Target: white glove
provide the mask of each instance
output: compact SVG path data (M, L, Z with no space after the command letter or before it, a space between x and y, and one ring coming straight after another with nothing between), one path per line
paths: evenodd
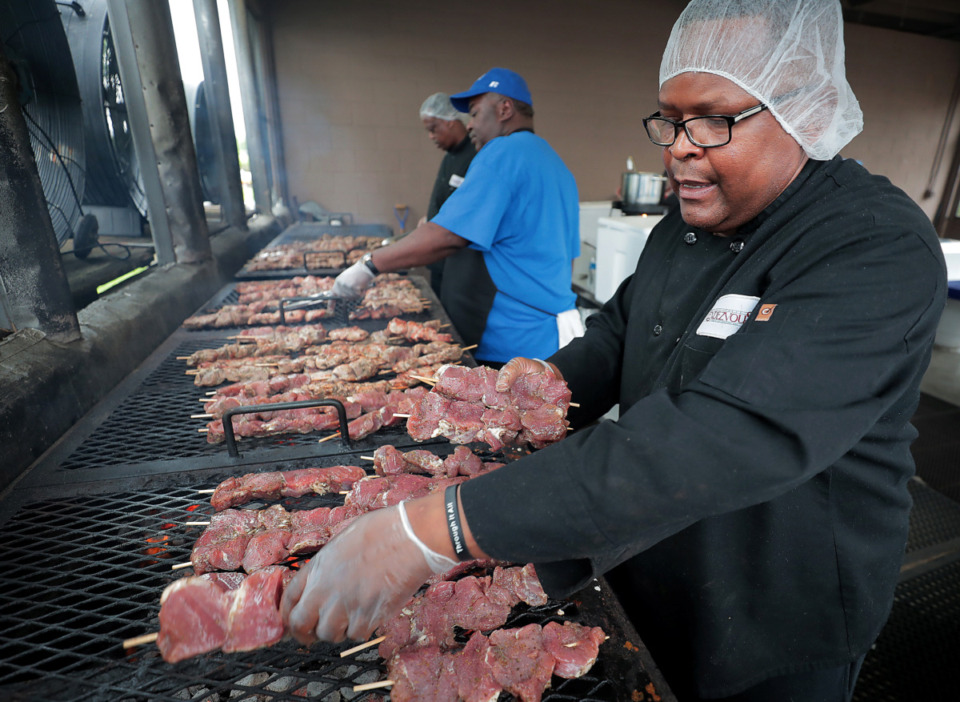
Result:
M378 625L395 615L437 568L449 569L454 563L428 562L422 546L408 536L403 517L403 508L399 505L370 511L360 517L323 547L296 575L286 588L281 601L281 615L291 635L301 643L307 644L317 640L338 642L344 639L366 640ZM433 554L443 561L450 560L439 554Z
M350 299L360 297L369 286L374 278L374 274L362 260L355 263L338 275L331 290L331 296Z

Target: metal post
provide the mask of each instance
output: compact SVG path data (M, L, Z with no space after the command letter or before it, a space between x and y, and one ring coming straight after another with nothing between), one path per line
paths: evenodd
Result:
M246 228L246 215L243 199L237 145L232 115L225 59L216 0L193 0L204 76L204 89L210 109L211 123L219 177L220 189L219 195L226 222L236 228Z
M269 145L272 190L272 202L277 214L277 207L288 208L289 195L283 146L279 99L276 87L276 76L273 46L270 27L263 20L259 24L257 48L258 54L263 60L259 63L260 71L260 82L269 98L265 101L266 109L267 137Z
M185 96L179 66L172 21L168 3L133 0L107 0L108 15L113 33L120 71L131 119L131 127L146 190L150 222L160 263L201 263L212 259L196 156L191 134Z
M266 215L271 214L270 189L266 164L267 159L261 126L260 100L256 78L255 64L248 26L246 4L244 0L229 0L232 26L236 51L247 146L256 207L259 212Z
M14 72L2 51L0 42L0 299L4 299L3 314L14 328L37 328L55 342L71 342L81 338L80 328L68 283L63 269L57 240L46 203L42 185L18 97Z

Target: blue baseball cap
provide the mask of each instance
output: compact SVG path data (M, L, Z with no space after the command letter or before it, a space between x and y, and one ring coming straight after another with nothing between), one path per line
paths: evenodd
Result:
M450 101L459 112L469 112L469 98L488 93L497 93L517 100L532 106L532 98L524 78L518 74L510 70L502 68L492 68L478 78L468 90L450 96Z

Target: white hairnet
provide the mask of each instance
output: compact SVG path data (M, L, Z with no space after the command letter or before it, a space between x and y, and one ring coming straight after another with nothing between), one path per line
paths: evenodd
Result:
M783 127L812 159L827 160L834 156L862 130L862 112L845 76L842 13L838 0L692 0L675 23L664 53L660 70L660 87L672 77L685 72L707 72L727 78L765 104Z
M420 111L420 115L421 119L431 117L446 121L461 120L467 116L454 108L447 94L440 92L428 97L421 106Z

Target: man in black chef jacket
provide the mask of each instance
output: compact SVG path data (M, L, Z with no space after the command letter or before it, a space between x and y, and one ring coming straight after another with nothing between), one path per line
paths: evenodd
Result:
M469 137L463 119L468 116L455 109L446 93L435 93L424 101L420 109L420 118L430 138L438 148L442 149L445 153L438 170L425 217L419 222L418 226L432 219L439 211L444 202L461 184L471 162L477 151ZM445 259L428 264L431 277L430 283L435 293L440 297Z
M569 414L576 431L558 443L463 485L452 501L470 554L533 564L550 595L566 596L604 573L679 699L831 701L849 700L861 662L888 616L907 535L911 501L906 485L914 469L909 447L916 434L910 423L945 298L946 274L939 242L926 216L901 190L837 154L861 129L861 112L844 76L841 9L836 0L693 0L676 23L662 59L658 110L643 122L652 141L662 147L666 171L681 204L652 231L634 274L590 321L586 334L548 359L581 406ZM444 494L368 514L326 547L290 586L282 605L293 635L302 640L365 638L381 618L395 612L425 578L460 557L447 532ZM524 372L543 372L539 361L516 358L501 369L499 383L507 386ZM620 420L592 423L618 401Z

